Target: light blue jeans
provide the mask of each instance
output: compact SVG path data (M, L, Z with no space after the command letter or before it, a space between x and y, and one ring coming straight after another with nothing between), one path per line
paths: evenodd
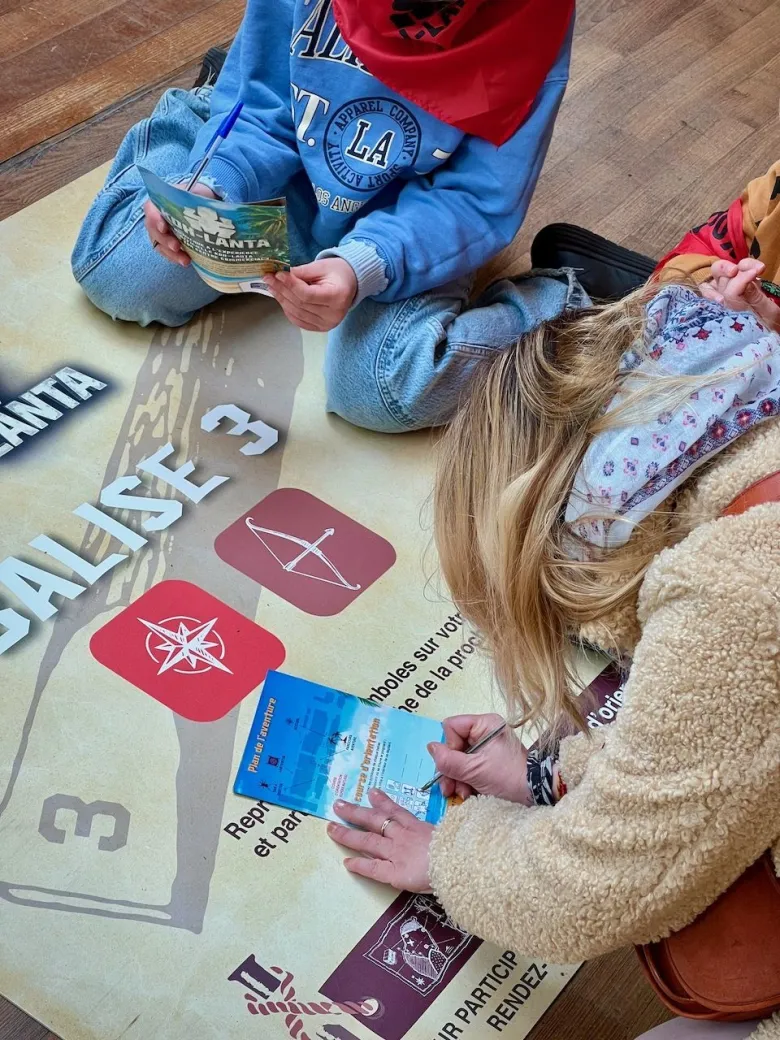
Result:
M589 300L569 269L497 282L476 300L471 300L472 277L392 304L363 300L330 335L324 362L328 409L356 425L383 432L401 432L443 424L450 419L479 362L567 308L587 307ZM219 296L193 270L170 263L153 251L143 225L144 189L136 164L141 164L167 180L181 179L189 166L190 151L199 128L209 115L210 87L188 92L177 88L166 92L151 117L134 126L123 141L104 185L87 214L72 255L73 274L91 301L113 318L142 324L182 325ZM302 174L291 183L287 194L292 263L310 262L320 249L308 234L317 205L308 182Z

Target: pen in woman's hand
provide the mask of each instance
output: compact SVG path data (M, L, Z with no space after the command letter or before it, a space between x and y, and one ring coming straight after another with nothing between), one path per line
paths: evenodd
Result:
M483 747L504 731L508 724L504 722L498 726L464 752L467 755L471 755ZM437 773L434 777L419 789L422 794L428 791L443 777L443 773Z

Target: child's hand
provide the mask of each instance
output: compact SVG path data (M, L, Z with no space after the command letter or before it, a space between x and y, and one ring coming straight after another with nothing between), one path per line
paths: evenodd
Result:
M190 257L185 253L180 243L173 233L157 207L148 199L144 205L144 223L153 248L162 256L172 262L187 267L191 262ZM217 198L214 192L204 184L197 182L190 191L194 194L213 199Z
M265 276L265 282L291 322L303 330L327 332L336 327L345 317L355 297L358 287L357 278L350 264L338 257L322 259L284 272Z
M736 264L723 260L717 260L712 265L710 279L701 286L702 295L732 310L753 310L757 316L774 330L780 330L780 308L762 292L759 279L765 268L764 263L752 258L746 258Z

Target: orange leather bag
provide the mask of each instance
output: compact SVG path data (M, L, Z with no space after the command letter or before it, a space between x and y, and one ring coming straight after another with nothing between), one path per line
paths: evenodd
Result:
M768 1017L780 1008L780 880L775 871L771 853L767 852L691 924L661 941L636 948L645 974L660 1000L678 1016L701 1020L740 1021ZM780 501L780 473L775 473L748 488L724 511L724 515L737 515L756 505Z
M659 942L636 947L642 966L659 999L677 1015L700 1020L736 1021L765 1018L780 1008L780 881L775 872L771 855L767 852L713 904L690 925Z

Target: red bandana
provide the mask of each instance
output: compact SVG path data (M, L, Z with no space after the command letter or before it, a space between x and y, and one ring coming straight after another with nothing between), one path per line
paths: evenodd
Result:
M507 141L523 123L564 42L574 9L574 0L333 0L334 15L344 40L373 76L412 102L449 125L498 145Z

